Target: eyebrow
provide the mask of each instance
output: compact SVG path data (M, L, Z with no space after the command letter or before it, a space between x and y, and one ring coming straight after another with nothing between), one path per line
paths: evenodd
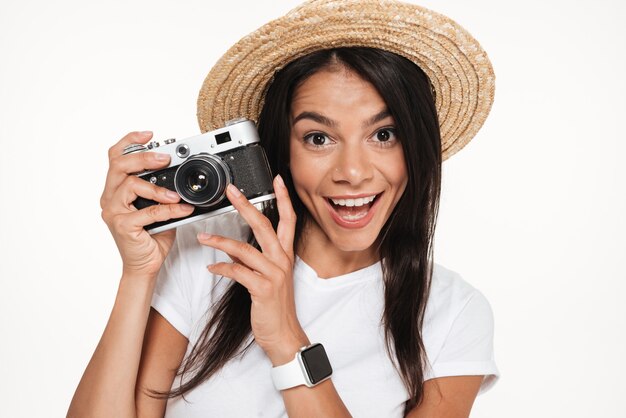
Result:
M337 127L339 123L319 113L310 111L306 111L301 113L293 119L292 125L294 125L299 121L305 119L309 119L324 125L331 127ZM386 108L381 111L367 120L363 123L363 127L366 128L379 122L390 116L390 112Z
M310 119L314 121L325 125L331 127L335 127L339 124L337 122L331 119L316 112L305 111L301 113L293 119L292 125L295 125L299 121L303 119Z
M383 120L391 115L388 109L386 108L381 111L363 123L363 127L366 128L379 122Z

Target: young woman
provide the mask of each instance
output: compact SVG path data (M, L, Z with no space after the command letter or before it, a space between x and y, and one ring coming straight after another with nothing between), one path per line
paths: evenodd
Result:
M148 142L151 133L130 133L110 149L110 167L102 200L103 216L119 248L124 267L116 302L103 336L75 394L67 416L248 416L333 417L352 416L467 417L478 391L489 387L498 375L492 352L492 313L484 297L454 273L432 262L432 243L439 196L442 159L456 150L453 146L441 147L448 134L467 142L478 128L450 129L455 100L435 98L446 91L411 60L373 45L326 48L294 48L266 81L263 96L257 103L261 111L230 110L255 119L275 178L276 204L260 212L230 185L226 195L238 213L203 222L196 222L152 237L142 229L146 224L190 215L192 207L179 202L179 196L135 177L132 173L168 166L169 159L156 153L121 154L128 144ZM296 9L298 27L304 26L306 11L317 17L331 5L349 6L370 17L380 15L379 1L362 10L366 2L316 1ZM218 119L208 115L202 100L219 98L213 83L232 92L214 69L203 86L199 110L200 124ZM139 195L163 204L138 211L131 204ZM236 64L226 58L230 67L231 86L243 84L232 72ZM332 378L315 373L332 365ZM322 343L328 356L320 355L320 348L310 343ZM342 37L351 34L342 26Z

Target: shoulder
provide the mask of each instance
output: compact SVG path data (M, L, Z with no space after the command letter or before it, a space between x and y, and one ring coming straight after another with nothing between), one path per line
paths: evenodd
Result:
M459 375L491 375L490 384L483 384L483 390L492 384L498 373L493 354L494 324L494 316L490 303L482 293L457 273L435 263L429 298L424 319L423 336L428 358L433 368L431 377L437 377Z
M433 274L430 291L425 314L425 325L435 326L439 329L449 329L456 322L461 320L472 321L478 326L493 327L493 312L489 302L482 292L467 281L458 273L439 264L435 263L433 269Z
M433 269L433 273L428 304L432 310L440 311L444 310L452 312L462 309L471 299L479 299L482 304L489 304L487 300L482 293L466 280L458 273L439 264L435 263Z

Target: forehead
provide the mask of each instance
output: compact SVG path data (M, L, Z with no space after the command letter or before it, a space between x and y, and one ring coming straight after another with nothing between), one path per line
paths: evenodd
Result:
M292 115L304 110L315 110L323 113L335 110L358 110L379 112L382 108L386 108L385 103L375 87L353 70L344 66L335 66L318 71L304 81L295 89L291 105L291 111Z

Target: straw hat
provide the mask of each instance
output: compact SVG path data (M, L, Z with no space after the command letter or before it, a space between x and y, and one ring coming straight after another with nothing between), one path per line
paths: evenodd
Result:
M391 0L311 0L295 8L286 15L268 23L242 39L227 51L210 71L201 88L198 100L198 119L202 132L222 127L226 121L241 117L257 121L267 89L275 73L293 60L315 51L337 47L357 46L379 48L406 57L418 65L429 77L435 92L436 107L441 127L443 160L455 154L472 139L483 124L492 106L495 87L495 78L492 66L485 52L474 38L458 24L447 17L422 7Z

